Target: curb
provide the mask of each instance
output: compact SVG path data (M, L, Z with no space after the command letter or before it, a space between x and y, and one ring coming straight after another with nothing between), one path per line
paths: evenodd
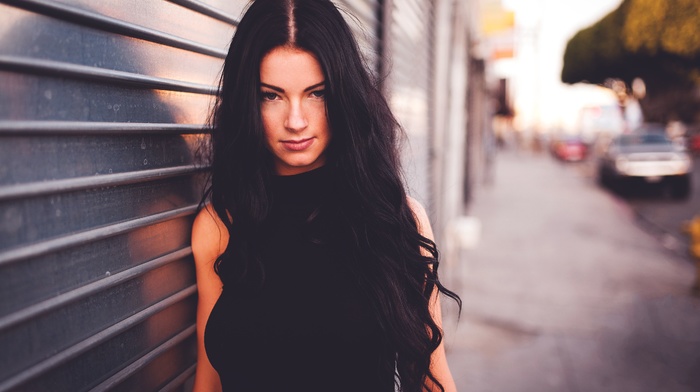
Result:
M687 238L680 236L676 233L671 232L665 229L643 214L630 206L630 208L634 214L635 220L645 230L656 237L664 248L690 263L695 263L688 251L689 247L689 241Z

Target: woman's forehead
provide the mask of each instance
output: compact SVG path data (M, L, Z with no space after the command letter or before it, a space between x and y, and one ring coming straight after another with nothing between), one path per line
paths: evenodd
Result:
M271 51L262 59L260 67L260 81L261 83L280 87L284 89L304 89L310 86L324 81L324 75L320 64L314 55L301 49L284 47L277 47Z

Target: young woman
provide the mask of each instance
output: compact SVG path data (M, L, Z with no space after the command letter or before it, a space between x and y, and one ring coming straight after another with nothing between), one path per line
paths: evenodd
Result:
M460 301L456 295L442 286L438 279L437 252L426 213L419 203L407 196L400 173L397 139L399 128L387 104L367 72L352 33L337 8L328 0L255 0L246 11L233 38L223 69L220 94L212 118L210 185L193 227L192 246L196 265L199 300L197 318L198 360L194 391L395 391L455 391L455 386L446 361L442 338L439 292Z

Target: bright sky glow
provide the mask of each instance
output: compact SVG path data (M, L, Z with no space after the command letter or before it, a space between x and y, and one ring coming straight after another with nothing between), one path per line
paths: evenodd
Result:
M516 19L515 59L503 60L494 65L493 71L495 75L510 78L510 87L516 112L515 127L522 130L539 131L573 130L579 107L590 104L614 103L614 98L609 90L585 84L571 86L561 83L560 79L564 50L568 41L576 32L591 25L619 6L620 0L502 0L503 7L515 11Z

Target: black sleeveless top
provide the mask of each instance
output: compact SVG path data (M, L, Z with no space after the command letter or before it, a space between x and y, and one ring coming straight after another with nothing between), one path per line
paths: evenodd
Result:
M253 391L394 392L393 364L393 352L383 336L367 294L361 288L360 281L337 246L344 240L338 233L332 200L337 200L332 189L332 169L326 166L298 175L273 177L273 208L263 231L264 242L260 248L265 277L262 286L244 291L225 286L209 318L205 332L205 345L208 358L219 374L224 391ZM232 264L236 260L223 260Z

